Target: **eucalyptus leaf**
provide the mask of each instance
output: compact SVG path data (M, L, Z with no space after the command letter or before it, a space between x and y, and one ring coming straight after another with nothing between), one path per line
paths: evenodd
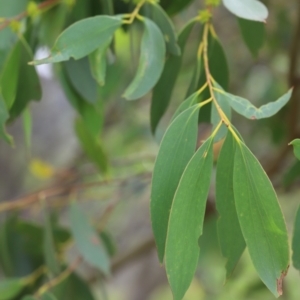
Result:
M168 14L173 15L178 13L186 8L193 0L187 0L183 1L181 0L160 0L160 3L162 7L166 10Z
M196 105L182 112L169 126L162 140L155 164L153 172L151 195L151 215L152 225L160 262L163 261L165 249L165 244L167 233L169 219L169 215L174 195L183 172L187 164L193 155L196 147L198 127L198 119L199 105Z
M153 133L154 133L160 120L166 111L170 102L172 93L181 67L182 62L182 58L187 41L190 34L193 28L196 23L196 19L191 19L184 27L179 34L178 39L178 44L181 50L181 56L171 56L167 58L164 68L163 72L158 82L153 90L151 105L151 128Z
M24 288L25 286L23 280L20 278L13 278L9 279L4 279L0 281L0 300L8 300L13 299L18 295L19 295Z
M300 139L296 139L294 140L289 144L293 146L294 154L297 159L300 160Z
M254 120L265 118L268 118L276 114L281 108L287 104L290 99L292 95L293 89L290 89L289 91L274 102L271 102L262 106L258 108L251 103L247 100L241 97L233 95L224 91L217 90L216 92L221 94L225 96L228 102L233 109L238 113L249 119Z
M7 120L9 119L9 114L4 100L0 91L0 138L1 138L7 142L8 144L13 145L13 139L6 131L5 125Z
M255 21L265 22L268 16L268 10L265 5L261 2L256 0L223 0L223 3L226 8L232 13L237 16L241 18L250 20Z
M229 131L228 133L218 158L216 178L216 206L220 217L217 224L218 233L221 250L224 257L227 258L226 267L226 277L228 278L232 273L245 248L245 242L240 226L235 205L233 186L233 174L235 150L236 146L231 133Z
M163 36L159 28L154 22L147 18L143 17L142 21L143 21L145 28L141 44L141 52L137 72L133 80L126 90L123 96L128 100L135 100L140 98L148 93L155 85L158 81L162 73L165 61L166 47Z
M293 255L292 258L294 267L298 270L300 270L300 206L297 211L297 212L294 224L294 228L292 244Z
M184 171L174 197L169 219L165 253L166 269L168 278L173 294L175 300L181 300L184 296L193 279L197 266L199 255L199 247L198 242L199 238L202 234L206 203L209 190L211 176L213 165L213 139L209 138L198 150L192 158Z
M243 143L239 141L236 147L234 169L233 183L235 203L241 229L252 261L261 279L269 289L276 297L282 294L282 282L287 272L289 264L289 249L287 231L283 215L278 202L276 194L272 185L266 174L257 159Z
M100 45L105 44L111 39L115 32L122 24L122 16L97 16L86 18L75 23L62 32L55 42L54 46L51 50L51 55L47 58L30 62L35 65L50 63L55 63L68 60L72 57L77 60L86 56L97 49Z
M32 131L32 119L30 111L30 110L28 107L24 110L23 115L23 124L25 140L26 146L29 151L31 147Z
M90 224L87 218L77 204L75 202L71 205L69 214L71 225L71 230L77 247L85 260L93 266L97 268L101 271L106 275L110 275L110 266L109 257L103 247L100 239L96 231Z

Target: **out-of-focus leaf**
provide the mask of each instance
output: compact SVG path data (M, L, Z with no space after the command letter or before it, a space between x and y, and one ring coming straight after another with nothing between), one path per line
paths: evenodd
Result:
M103 231L100 233L100 237L105 247L108 254L112 257L116 252L116 245L111 235L107 231Z
M160 3L162 7L166 10L168 14L173 15L178 13L187 7L193 0L184 0L186 1L178 0L161 0Z
M171 210L169 219L165 253L166 269L168 278L173 294L175 300L181 300L189 287L196 271L199 255L199 248L198 241L202 233L206 202L209 190L211 176L213 165L213 139L210 138L199 148L188 164L183 174L175 194Z
M82 211L74 201L70 208L70 214L71 230L77 247L85 260L93 266L96 267L106 275L109 275L110 271L110 265L109 258L106 252L103 248L101 241L96 231L90 224L87 218Z
M35 65L49 63L54 63L68 60L72 57L77 60L86 56L98 48L101 44L107 44L107 41L111 39L116 29L120 27L122 23L122 16L96 16L81 20L73 24L60 34L51 50L51 55L47 58L30 62Z
M10 228L9 226L9 222L5 220L5 221L1 223L0 230L0 265L1 269L6 276L10 277L14 275L12 258L9 247L9 238L8 236Z
M58 300L52 293L48 292L47 292L43 294L42 293L41 300Z
M37 300L34 296L28 295L27 295L23 297L22 296L22 300Z
M216 92L221 94L226 97L227 100L231 107L238 113L249 119L253 120L265 118L269 118L275 114L290 100L293 90L291 88L289 91L274 102L271 102L262 106L258 108L251 103L247 100L241 97L233 95L224 91L217 90Z
M300 270L300 206L297 211L297 212L294 224L294 228L292 244L292 248L293 254L292 258L294 267L298 270Z
M84 151L90 160L95 163L100 172L107 173L109 168L107 155L106 154L98 136L93 136L87 129L85 125L81 119L78 119L75 124L75 130L78 138Z
M30 110L28 107L24 110L23 115L23 125L25 140L26 146L29 151L31 147L32 127L32 119L30 111Z
M244 238L252 261L261 279L273 294L276 296L282 295L282 281L286 274L289 264L289 251L287 231L284 219L273 187L265 172L256 158L242 142L239 142L236 147L234 168L233 187L237 213Z
M8 300L13 299L22 291L24 287L24 283L22 279L20 278L13 278L9 279L5 279L1 280L0 285L0 300Z
M161 118L164 114L170 102L171 97L174 86L179 73L182 62L182 57L185 47L187 41L192 29L197 21L193 19L184 26L184 27L179 34L178 39L178 44L181 50L181 56L171 56L167 58L162 75L161 76L153 91L151 106L151 127L153 134Z
M143 35L141 45L141 52L137 72L133 80L124 93L124 97L128 100L135 100L140 98L149 92L155 85L158 81L162 73L165 61L166 47L163 36L159 28L154 22L147 18L142 18L143 22L145 26L144 34Z
M263 23L259 22L252 21L239 18L238 21L242 36L245 42L245 43L251 52L254 57L257 57L260 49L262 47L265 40L265 26Z
M296 139L294 140L289 144L292 145L293 145L294 154L299 161L300 159L300 139Z
M0 86L4 100L5 100L6 106L8 109L12 106L14 102L16 97L18 81L20 76L19 69L20 59L21 45L19 41L13 48L7 58L2 71L0 81Z
M223 3L226 8L232 13L237 16L241 18L250 20L255 21L265 22L268 16L268 10L266 6L261 2L256 0L242 0L244 1L236 0L223 0Z
M198 127L198 118L199 106L197 105L188 109L179 115L171 124L168 128L162 140L155 164L153 172L151 196L151 212L152 226L158 251L159 260L162 262L164 257L165 247L170 211L175 192L183 172L188 162L194 153L196 147Z
M228 133L225 141L222 147L218 160L216 178L216 206L220 217L217 224L218 233L221 250L224 257L227 258L226 269L227 272L226 277L228 278L232 273L245 248L245 242L241 230L236 210L233 189L233 173L235 149L236 146L231 133Z
M114 11L113 0L100 0L101 2L103 14L112 15L114 14Z
M150 18L155 22L162 32L166 43L167 51L168 52L173 55L177 55L177 56L181 55L181 51L179 46L177 43L177 36L175 31L174 26L168 15L166 13L161 7L158 3L152 3L147 5L147 8L150 12Z
M5 102L0 91L0 138L1 138L7 142L8 144L13 145L13 139L6 131L5 125L7 120L9 119L9 116Z

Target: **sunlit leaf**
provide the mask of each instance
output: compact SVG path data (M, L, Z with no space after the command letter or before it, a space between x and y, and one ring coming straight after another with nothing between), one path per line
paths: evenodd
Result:
M298 270L300 270L300 207L299 207L297 212L294 224L294 228L292 244L293 255L292 258L294 267Z
M171 97L180 69L182 62L182 56L184 52L185 46L189 36L193 28L197 21L193 19L186 24L179 34L178 39L178 44L181 50L181 56L171 56L167 58L162 75L161 76L153 91L151 106L151 128L153 133L154 133L160 120L164 114L170 102Z
M285 106L290 99L292 95L293 89L290 89L289 91L274 102L271 102L262 106L258 108L251 103L247 100L241 97L233 95L229 93L222 91L218 90L217 93L221 92L226 98L231 107L238 113L249 119L253 120L265 118L268 118L274 115L284 106Z
M105 275L109 275L110 271L110 264L108 255L105 251L103 247L100 239L96 231L90 224L87 218L82 211L74 201L70 208L70 214L71 230L77 247L84 258L88 263L102 271Z
M238 216L243 235L252 261L261 279L273 294L276 296L282 295L282 282L289 265L289 251L287 231L284 219L273 187L265 172L256 158L241 141L236 147L233 182L235 203Z
M242 36L247 46L251 52L254 57L257 57L260 49L262 47L265 40L265 26L263 23L259 22L252 21L239 18L238 21Z
M135 100L140 98L149 92L155 85L159 79L162 73L164 65L165 59L166 47L163 36L159 28L154 22L147 18L142 18L145 28L141 44L141 51L138 68L137 72L133 80L129 86L124 93L124 97L128 100Z
M232 133L228 133L225 141L222 147L218 160L216 178L216 206L220 217L217 224L218 234L222 253L225 258L227 258L226 268L227 274L226 273L227 278L231 275L245 248L245 242L241 230L235 206L233 186L233 173L235 149L236 146L231 134Z
M223 0L223 3L227 9L235 15L241 18L256 21L265 22L268 16L268 10L265 5L261 2L256 0Z
M292 145L293 145L294 154L299 161L300 159L300 139L296 139L294 140L289 144Z
M2 279L0 282L0 300L7 300L14 299L24 288L24 283L22 279L18 278L13 278L9 279Z
M166 267L167 276L174 296L174 300L181 300L190 285L197 267L199 255L199 249L198 240L202 233L206 202L209 190L211 176L213 164L213 141L211 137L203 144L189 162L183 174L173 200L168 227L165 255Z
M100 45L105 44L110 40L117 28L121 27L122 21L122 16L96 16L94 17L86 18L73 24L60 34L51 50L51 55L47 58L33 61L32 64L39 65L37 64L54 63L68 60L72 57L77 60L86 56L97 49Z
M197 105L188 109L179 115L171 124L168 128L162 140L155 164L153 172L151 196L151 212L152 226L158 251L159 260L162 262L164 257L165 245L170 211L175 192L182 174L187 164L193 155L196 147L198 127L198 118L199 106Z

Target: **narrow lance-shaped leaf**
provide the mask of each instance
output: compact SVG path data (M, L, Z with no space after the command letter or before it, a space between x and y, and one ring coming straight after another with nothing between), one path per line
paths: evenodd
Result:
M296 139L294 140L289 144L293 146L294 154L297 159L300 160L300 139Z
M172 205L172 201L180 179L183 172L188 162L193 155L196 147L198 127L198 116L199 106L197 105L186 110L175 119L168 128L162 140L158 155L154 166L152 183L151 198L151 215L152 225L158 252L160 262L162 262L164 257L165 246L170 210Z
M8 144L13 145L13 140L12 138L6 131L5 125L7 120L9 119L9 116L5 102L0 91L0 138L1 138L7 142Z
M187 97L188 97L195 92L198 88L201 72L203 69L203 61L201 57L197 57L197 59L195 63L195 66L193 72L192 78L187 91L186 96Z
M234 170L234 195L238 217L244 238L252 261L260 277L265 284L274 295L278 296L282 294L282 281L286 274L289 264L289 251L287 231L283 215L278 202L276 194L272 185L266 174L257 159L243 143L239 142L236 148Z
M224 257L227 258L226 269L226 277L228 278L232 273L245 248L245 242L241 230L235 206L233 186L233 174L235 150L236 146L231 133L229 131L222 147L218 160L216 178L216 206L220 217L217 224L218 233L221 250Z
M81 20L73 24L60 34L51 50L51 55L47 58L31 62L32 64L39 65L37 64L55 63L68 60L72 57L77 60L86 56L98 48L100 45L105 44L110 40L117 28L121 27L122 21L122 16L96 16Z
M74 201L70 208L70 214L71 230L77 247L85 260L93 266L96 267L106 275L109 275L110 271L109 260L108 254L107 254L102 246L99 236L94 228L90 224L88 220L76 203Z
M32 129L32 119L31 115L30 110L29 108L26 108L23 113L23 127L25 139L25 143L26 143L27 150L29 150L31 149L31 145Z
M9 300L14 298L21 293L21 292L24 288L25 287L23 279L19 278L13 278L9 279L2 279L0 283L0 300Z
M186 292L192 281L196 270L199 256L199 250L198 239L202 234L206 203L209 190L211 176L213 164L213 138L209 138L199 149L189 162L183 174L175 194L170 214L167 237L165 255L167 276L174 296L174 300L181 300Z
M258 108L251 103L247 100L241 97L233 95L224 91L217 90L217 93L221 92L226 98L231 107L238 113L249 119L253 120L265 118L268 118L274 115L284 106L285 106L290 99L292 95L293 90L291 88L289 91L274 102L271 102L262 106Z
M142 21L143 21L145 28L141 44L141 52L137 72L133 80L124 93L124 97L128 100L135 100L140 98L149 92L155 85L159 79L163 70L165 60L166 48L163 36L160 30L154 22L147 18L143 17Z
M154 133L160 120L164 114L170 102L171 96L181 67L182 61L182 57L184 52L185 46L192 29L196 23L196 19L192 19L191 21L186 24L179 34L178 39L178 44L181 50L181 56L171 56L167 58L162 75L161 76L153 91L152 99L151 104L151 128L153 133Z
M297 212L294 224L294 228L292 244L292 248L293 254L292 258L294 267L298 270L300 270L300 206L297 211Z
M241 18L256 21L265 22L268 16L268 10L266 6L261 2L256 0L223 0L223 3L226 8L232 13L237 16Z

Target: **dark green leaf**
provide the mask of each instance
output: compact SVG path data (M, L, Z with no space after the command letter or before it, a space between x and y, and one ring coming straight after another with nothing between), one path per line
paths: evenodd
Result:
M151 198L151 213L152 225L158 252L159 259L162 263L164 257L165 245L170 211L175 192L177 188L179 181L186 166L194 153L196 147L198 127L198 116L199 106L197 105L188 109L179 115L171 124L168 128L162 140L157 158L154 166L152 183Z
M56 41L54 47L52 48L50 57L40 60L33 61L32 64L37 64L54 63L68 60L72 57L77 60L86 56L97 49L100 45L105 44L112 38L116 29L120 27L122 23L122 16L116 16L112 17L108 16L96 16L81 20L73 24L64 31L61 34Z
M161 76L153 91L151 106L151 127L153 134L161 118L164 114L170 102L171 97L172 93L182 62L182 57L185 47L187 41L192 29L197 21L193 19L187 23L181 31L178 37L178 44L181 50L181 56L171 56L167 58L162 75Z
M22 291L24 287L24 283L22 279L18 278L14 278L10 279L5 279L1 280L0 285L0 300L9 300L14 298Z
M197 266L199 255L199 249L198 242L199 238L202 234L203 224L207 197L208 195L213 164L213 141L211 137L203 144L189 162L183 174L175 194L170 214L166 244L165 256L167 276L174 296L174 300L181 300L188 288L194 276Z
M70 208L70 214L71 230L77 247L85 260L93 266L96 267L106 275L110 274L109 258L107 254L103 248L101 241L96 231L90 224L87 218L83 213L76 203L73 203Z
M300 208L299 206L296 216L294 226L293 238L292 243L292 248L293 254L292 258L294 267L298 270L300 270Z
M167 14L173 15L181 11L187 7L193 0L184 0L186 1L178 0L160 0L161 6L169 13Z
M203 64L202 66L203 61L201 57L197 57L197 60L196 60L194 69L192 79L189 85L186 95L186 97L188 97L195 92L198 88L198 84L200 79L201 73L201 72L203 69Z
M110 233L106 231L102 231L100 234L100 237L105 247L108 254L112 257L116 252L116 245L114 240Z
M300 159L300 139L296 139L294 140L289 144L292 145L293 145L294 154L299 161Z
M217 93L222 93L226 98L231 107L238 113L249 119L253 120L265 118L269 118L275 114L290 100L293 90L291 88L287 93L282 96L277 100L261 106L261 107L257 108L251 103L247 100L241 97L233 95L229 93L223 91L217 90Z
M286 188L290 187L297 178L300 178L300 161L297 160L287 171L284 175L283 178L283 184L284 188Z
M274 295L278 296L282 294L282 281L287 271L289 264L289 251L287 231L283 216L278 202L276 194L270 181L257 159L243 143L239 142L236 148L234 168L234 195L238 217L245 241L248 248L251 259L261 279Z
M29 295L25 295L27 296L22 297L22 300L37 300L37 298L34 298L36 297Z
M226 277L228 278L232 273L245 248L245 242L241 230L235 206L233 186L233 174L235 150L236 146L231 133L228 133L225 141L222 147L218 160L216 178L216 206L220 217L217 224L219 240L223 256L227 258L226 269L227 272Z
M244 1L236 0L223 0L223 3L227 9L235 15L241 18L250 20L255 21L265 22L268 16L268 10L264 4L259 1L255 0L242 0Z
M44 293L41 297L41 300L57 300L57 299L52 293L48 292Z
M247 46L251 52L254 57L257 57L260 49L262 47L265 40L265 26L263 23L259 22L252 21L239 18L238 21L242 36Z
M0 91L0 138L1 138L7 142L8 144L13 145L13 138L8 134L7 134L5 126L6 122L9 118L9 116L5 102Z
M147 7L150 11L150 15L151 19L155 22L162 32L166 43L167 49L168 52L173 55L177 55L177 56L181 55L181 51L179 46L177 43L177 38L173 23L172 22L166 13L161 7L159 4L155 3L150 3L152 4L147 5Z
M90 160L95 163L100 172L107 173L109 168L107 155L106 154L104 150L103 146L98 136L93 136L87 129L85 125L81 119L78 119L75 124L75 130L78 138L84 151Z
M165 59L166 48L163 36L160 30L154 22L147 18L143 18L145 29L142 40L141 45L141 51L139 63L137 73L134 78L132 82L126 90L124 94L124 97L129 100L135 100L140 98L149 92L155 85L159 79L163 70Z
M113 0L100 0L101 2L103 13L103 14L112 15L114 14Z

